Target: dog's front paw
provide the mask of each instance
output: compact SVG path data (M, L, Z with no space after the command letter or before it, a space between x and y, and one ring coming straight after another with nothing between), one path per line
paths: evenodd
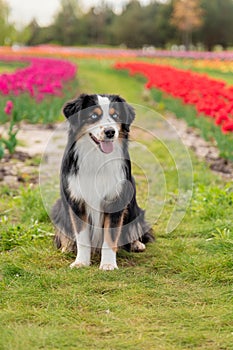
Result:
M101 264L99 268L101 270L109 271L111 270L118 269L118 266L117 265L109 264L104 263L106 264Z
M71 265L70 263L70 267L71 269L76 268L80 268L89 266L90 264L86 262L76 261L74 261Z

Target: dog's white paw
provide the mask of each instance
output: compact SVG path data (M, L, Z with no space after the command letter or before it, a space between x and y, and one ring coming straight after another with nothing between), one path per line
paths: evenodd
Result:
M109 264L108 264L104 263L106 264L101 264L99 268L99 269L103 270L108 271L116 269L118 269L118 266L117 265Z
M141 252L145 251L146 247L144 243L143 243L138 240L134 241L131 245L131 251L134 252Z
M76 268L80 268L89 266L91 264L84 262L74 261L74 262L70 264L70 267L71 269Z

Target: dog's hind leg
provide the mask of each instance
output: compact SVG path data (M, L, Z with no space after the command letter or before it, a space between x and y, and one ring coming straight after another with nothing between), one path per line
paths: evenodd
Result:
M146 247L144 243L143 243L138 240L137 240L131 243L131 252L141 252L145 251Z
M62 253L70 253L72 252L77 253L76 241L72 239L66 235L58 228L56 228L56 234L55 232L54 242L55 246L59 249L61 249Z

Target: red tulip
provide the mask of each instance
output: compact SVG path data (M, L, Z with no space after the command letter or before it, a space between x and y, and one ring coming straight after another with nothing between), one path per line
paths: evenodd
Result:
M129 70L130 74L142 74L148 79L145 85L147 89L157 88L169 94L174 97L182 100L186 104L193 105L199 114L204 114L214 119L216 125L220 125L224 122L222 126L223 133L232 131L232 121L231 116L233 113L233 87L227 87L225 82L211 78L206 75L179 69L169 66L165 66L142 62L125 62L115 64L115 69L125 69Z
M226 121L222 126L222 132L224 133L233 132L233 120L228 120L230 121Z

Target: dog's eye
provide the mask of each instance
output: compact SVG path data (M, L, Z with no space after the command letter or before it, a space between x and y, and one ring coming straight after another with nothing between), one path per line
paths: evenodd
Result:
M115 113L110 116L114 119L117 119L119 117L117 113Z
M97 120L99 116L97 115L99 114L94 113L90 115L90 119L93 120Z

